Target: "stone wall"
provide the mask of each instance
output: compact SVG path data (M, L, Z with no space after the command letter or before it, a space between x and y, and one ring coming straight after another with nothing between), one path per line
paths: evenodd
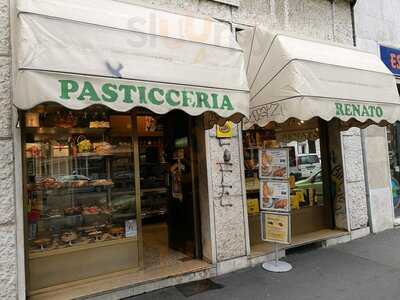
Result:
M17 299L17 270L16 247L16 228L15 209L14 186L13 144L11 126L11 86L10 81L11 65L9 7L9 0L0 0L0 105L1 109L0 120L0 299Z
M240 145L241 141L241 131L237 125L234 129L234 136L230 139L220 139L216 138L216 128L206 131L206 140L208 143L208 169L211 174L211 195L210 195L214 217L216 254L217 261L223 261L229 259L247 255L248 244L246 223L247 217L247 210L245 206L245 193L241 179L244 172L242 168L243 164ZM229 154L231 158L229 162L225 164L224 155L225 150Z
M344 172L345 196L348 201L349 227L352 230L360 229L367 226L368 222L368 213L365 182L364 169L364 164L362 147L361 130L358 128L352 128L341 133L341 140L343 152L342 154L343 160Z
M386 0L358 0L354 10L355 18L356 40L358 47L379 55L379 44L383 44L397 48L400 48L400 32L398 29L400 26L400 18L398 17L400 13L400 1Z
M388 157L386 129L371 126L363 131L366 157L366 170L368 177L368 198L370 210L370 224L373 232L378 232L393 227L393 213L390 176L390 171ZM357 46L363 49L379 56L379 45L382 44L396 48L400 48L400 33L398 29L400 26L400 1L384 0L358 0L354 10L355 20L355 33Z
M312 38L335 41L339 43L352 44L353 38L351 16L351 10L349 1L341 0L332 1L322 0L240 0L240 4L238 7L233 5L223 4L216 1L204 0L123 0L127 2L141 4L147 6L151 6L197 16L212 17L226 21L249 26L262 25L274 30L289 31L293 33L307 36Z

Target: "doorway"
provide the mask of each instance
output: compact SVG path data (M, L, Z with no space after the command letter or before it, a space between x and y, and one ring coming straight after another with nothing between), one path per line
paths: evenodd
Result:
M137 120L139 153L142 234L143 238L143 264L145 269L154 268L178 264L196 258L200 258L200 236L198 220L197 189L197 171L195 144L195 139L192 129L192 118L183 112L174 111L162 116L145 111L136 115Z

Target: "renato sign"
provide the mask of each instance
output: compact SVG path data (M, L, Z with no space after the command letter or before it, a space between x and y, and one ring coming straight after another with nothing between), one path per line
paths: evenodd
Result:
M378 117L379 118L383 117L384 112L382 107L375 105L356 104L340 103L336 102L335 104L336 108L336 116L346 116L361 117L374 118Z
M142 86L138 84L123 84L112 82L107 82L100 85L93 84L89 81L66 80L62 79L57 81L59 82L59 98L65 101L89 101L95 103L108 103L121 102L121 104L144 106L148 105L163 106L167 106L171 108L182 108L186 107L207 109L214 110L224 110L231 111L235 109L228 95L209 92L202 90L197 91L181 89L166 89L158 87L154 87Z

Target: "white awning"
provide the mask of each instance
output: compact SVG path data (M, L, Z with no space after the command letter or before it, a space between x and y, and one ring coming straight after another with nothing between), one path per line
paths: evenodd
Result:
M400 102L394 77L377 56L359 50L355 48L317 41L302 39L281 33L273 33L260 28L239 32L239 42L245 50L245 58L247 66L247 73L250 89L250 109L249 118L244 120L246 129L256 124L263 127L270 122L282 123L292 117L301 120L308 120L314 117L319 117L325 120L336 118L346 121L368 122L375 123L387 122L392 123L400 119Z
M244 64L244 54L227 25L213 20L184 16L110 0L18 0L17 67L15 105L22 109L29 109L41 103L50 101L59 103L71 109L82 109L94 104L103 104L117 111L126 111L138 106L145 107L157 113L162 114L174 109L180 109L191 115L197 115L211 111L224 118L232 118L238 120L244 115L248 116L248 87Z

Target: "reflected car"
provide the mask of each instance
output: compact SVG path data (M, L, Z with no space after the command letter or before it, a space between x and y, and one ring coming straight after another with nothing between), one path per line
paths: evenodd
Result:
M321 165L320 160L317 154L301 154L303 155L298 155L294 166L290 168L290 173L298 179L303 178L308 178L312 176L317 171L321 169Z
M323 205L323 189L322 172L320 168L319 170L315 171L311 176L307 178L302 180L296 181L294 191L298 191L303 190L301 191L306 191L310 189L313 189L316 196L317 204Z

